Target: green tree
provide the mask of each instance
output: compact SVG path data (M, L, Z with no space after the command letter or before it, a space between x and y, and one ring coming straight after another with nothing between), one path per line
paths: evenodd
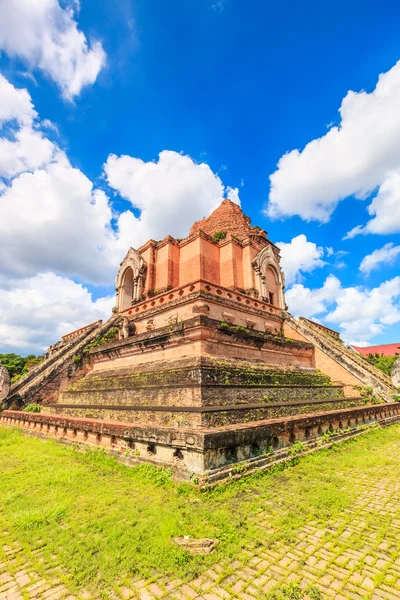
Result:
M386 374L390 375L393 366L395 362L399 357L398 353L394 356L388 356L381 354L376 353L376 354L369 353L366 358L369 362Z
M0 364L5 367L6 367L9 373L12 380L19 378L26 374L31 367L43 361L43 357L31 354L25 357L19 355L14 353L10 353L6 354L0 354Z

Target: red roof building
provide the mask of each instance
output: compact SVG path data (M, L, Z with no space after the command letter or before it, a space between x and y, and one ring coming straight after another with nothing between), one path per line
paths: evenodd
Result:
M366 356L369 354L378 354L387 356L391 356L400 355L400 342L398 343L380 345L363 347L359 347L351 345L350 347L361 355Z

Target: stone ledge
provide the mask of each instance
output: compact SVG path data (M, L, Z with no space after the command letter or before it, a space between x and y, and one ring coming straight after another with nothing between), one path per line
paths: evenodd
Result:
M4 411L0 418L1 425L19 426L28 432L41 437L51 437L65 442L102 448L109 451L120 460L129 465L146 462L171 468L179 479L188 479L196 474L204 484L247 474L292 458L292 452L289 447L295 442L302 442L306 450L319 448L317 440L336 435L329 442L344 440L360 433L360 427L373 423L387 426L400 420L400 402L338 410L269 420L261 422L214 428L202 428L196 429L159 426L155 427L137 424L13 411Z
M230 446L245 443L251 443L267 433L271 436L288 438L292 435L297 433L297 439L307 439L308 433L320 427L327 429L336 423L344 425L350 421L358 421L356 425L368 420L374 420L379 422L388 417L400 415L400 402L395 402L376 405L338 409L330 411L304 414L272 419L250 423L229 425L205 431L204 449L214 449L220 447L222 442Z
M150 331L129 337L129 338L97 347L91 350L90 355L93 356L101 355L128 346L137 344L150 345L164 344L172 337L187 332L192 329L199 327L204 327L218 330L222 334L232 337L239 337L257 343L258 342L269 344L283 348L289 348L305 350L313 350L314 346L312 343L294 340L265 332L243 328L235 328L235 326L225 328L221 326L221 322L203 315L199 315L183 322L172 326L166 326Z
M257 403L243 403L231 405L193 406L154 405L104 404L76 404L58 403L50 405L44 405L43 408L60 409L66 408L71 409L95 409L118 410L126 411L131 410L152 412L150 411L161 412L181 412L186 413L191 412L195 413L224 412L248 409L271 408L307 405L332 403L333 402L353 402L362 401L361 397L342 397L335 397L312 400L307 398L290 401L265 402Z
M329 435L327 439L319 438L309 441L302 442L303 449L299 451L293 451L293 445L278 451L272 452L270 456L256 457L205 473L198 478L198 484L202 487L213 487L226 481L235 481L244 476L248 476L262 470L270 469L277 466L291 463L294 459L304 457L319 450L331 448L336 445L366 434L380 426L387 427L400 422L400 414L394 417L390 417L379 422L376 421L365 425L353 427L349 427L348 430Z

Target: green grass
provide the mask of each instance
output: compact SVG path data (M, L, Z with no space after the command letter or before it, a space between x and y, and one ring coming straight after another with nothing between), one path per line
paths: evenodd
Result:
M157 573L190 578L200 574L205 567L238 556L243 549L272 544L275 540L294 541L298 529L310 521L320 521L322 526L344 512L357 496L357 480L367 472L376 477L394 477L400 465L400 455L384 451L398 439L400 426L393 426L386 430L378 430L330 450L324 450L300 460L291 468L262 472L234 483L203 491L173 481L169 472L146 465L128 469L100 451L79 451L51 440L43 440L27 436L12 428L0 428L0 532L8 532L8 539L22 546L21 557L39 571L55 561L61 568L64 580L72 589L95 588L100 592L133 575L149 578ZM220 542L215 553L206 557L193 557L173 543L172 538L180 535L219 538ZM34 551L42 547L40 563ZM256 517L262 514L268 528ZM0 562L5 559L0 548Z

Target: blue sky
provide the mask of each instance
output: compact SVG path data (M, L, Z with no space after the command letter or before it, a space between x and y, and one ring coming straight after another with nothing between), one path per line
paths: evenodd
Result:
M0 152L0 218L0 296L0 351L38 352L68 330L105 315L112 305L114 273L129 245L139 246L146 236L182 235L194 220L206 215L224 196L233 194L253 221L267 230L272 241L282 242L283 264L289 275L287 295L290 311L317 319L341 331L348 342L382 343L400 340L400 141L400 118L396 115L400 100L399 4L394 2L272 2L240 0L85 0L77 1L38 0L35 12L29 0L5 0L0 8L0 70L4 85L0 100L1 141L9 143ZM29 143L17 138L22 129L31 139Z

